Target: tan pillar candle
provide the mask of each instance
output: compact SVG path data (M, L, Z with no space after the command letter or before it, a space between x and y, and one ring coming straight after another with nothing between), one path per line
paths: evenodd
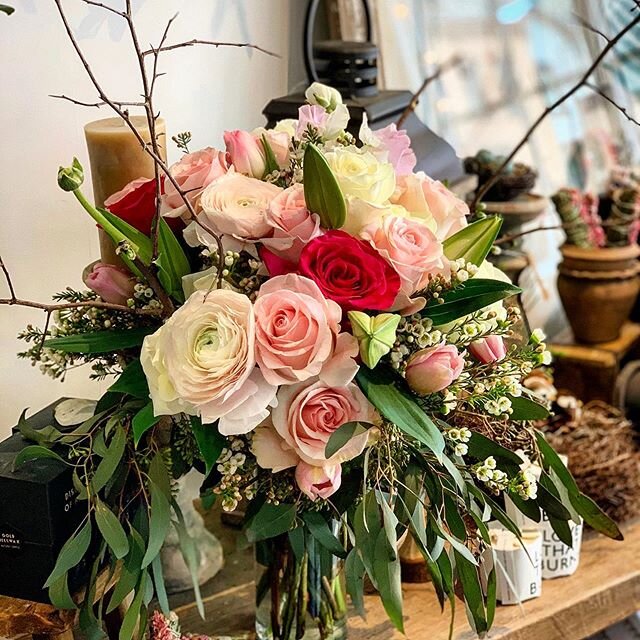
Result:
M84 128L90 163L95 206L102 207L106 199L137 178L153 178L155 174L154 161L144 149L137 138L126 123L119 116L90 122ZM101 261L113 264L121 264L114 252L113 242L100 230ZM166 128L164 120L159 118L156 122L156 134L162 158L166 161ZM130 120L145 141L150 142L150 133L147 118L143 116L131 116Z

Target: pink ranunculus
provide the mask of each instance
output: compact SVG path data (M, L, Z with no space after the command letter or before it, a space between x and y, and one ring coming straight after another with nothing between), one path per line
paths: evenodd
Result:
M210 147L198 151L186 154L169 168L170 173L193 206L198 212L198 201L203 189L216 179L225 174L228 169L225 153ZM185 214L187 210L183 198L170 180L165 178L165 194L163 199L162 216L173 218L179 217Z
M490 335L473 342L468 346L468 350L473 357L483 364L490 364L502 360L506 355L507 350L503 338L497 335Z
M358 342L350 333L340 333L341 308L333 301L325 299L317 285L310 279L294 274L276 276L264 283L260 289L254 305L256 321L256 359L265 379L272 385L291 385L319 375L325 382L338 383L345 378L353 378L358 368L354 359L358 353Z
M467 225L467 217L469 213L468 205L460 199L440 182L432 179L422 172L411 175L398 177L396 190L391 198L391 203L403 205L413 216L424 219L428 223L435 225L435 233L437 238L442 241Z
M84 275L84 282L87 287L99 295L104 302L115 304L126 305L128 299L133 297L135 281L130 273L114 265L97 262L92 267L90 271Z
M414 293L424 288L428 283L429 275L442 272L444 268L442 244L421 220L392 215L384 218L381 223L373 223L365 227L360 234L363 239L368 241L397 271L401 279L401 287L399 295L404 301Z
M421 395L426 395L443 390L459 377L464 367L464 359L458 352L455 346L443 344L420 350L409 359L405 374L406 381L411 389Z
M203 211L201 215L204 221L214 232L231 235L240 240L249 241L256 241L272 235L273 230L266 220L267 210L271 201L282 191L281 187L231 171L230 171L209 185L202 194L200 202Z
M325 109L317 105L305 105L299 108L298 124L296 131L296 137L301 138L309 126L316 130L319 135L322 135L325 129L329 115Z
M227 152L231 161L237 172L244 174L251 177L261 179L265 173L266 167L266 158L264 148L261 142L255 138L252 134L246 131L238 130L224 132L224 139Z
M325 455L325 448L333 432L347 422L359 421L372 424L377 418L375 410L357 386L346 377L339 386L331 386L316 378L294 385L280 387L277 398L277 405L272 411L272 419L273 427L285 443L305 462L314 466L324 466L328 463L334 464L355 458L362 452L367 444L370 430L356 436L328 460ZM262 462L258 456L258 464L262 466Z
M295 475L296 481L301 491L314 501L319 498L326 499L335 493L341 486L341 477L342 469L340 464L330 464L323 466L316 466L300 461L296 468Z
M266 213L266 221L273 229L273 237L264 239L263 244L273 253L286 260L297 262L304 247L309 241L322 234L319 216L310 212L307 208L304 196L304 187L300 184L295 184L283 191L271 201Z

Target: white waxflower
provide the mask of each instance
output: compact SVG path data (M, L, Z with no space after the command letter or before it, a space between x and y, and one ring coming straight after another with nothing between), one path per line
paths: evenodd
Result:
M538 328L537 328L532 332L531 337L531 342L538 344L543 343L546 338L546 336L542 329Z
M463 443L459 443L455 445L454 451L455 455L462 457L468 453L468 446Z

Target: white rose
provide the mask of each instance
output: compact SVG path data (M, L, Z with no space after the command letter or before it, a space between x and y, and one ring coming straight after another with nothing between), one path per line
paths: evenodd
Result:
M173 415L181 412L200 416L204 424L219 420L219 431L225 435L248 433L269 415L268 406L274 399L277 388L267 383L255 365L255 323L253 307L246 295L221 289L209 292L197 291L152 335L145 338L141 354L141 362L148 382L155 415Z
M266 219L266 211L271 201L283 190L272 184L231 171L210 184L202 194L200 202L203 211L198 218L215 232L230 235L241 240L258 240L273 233Z
M345 195L357 197L374 204L384 204L394 192L396 184L394 167L389 163L379 161L372 153L360 150L355 147L337 147L325 154L325 158L333 171Z

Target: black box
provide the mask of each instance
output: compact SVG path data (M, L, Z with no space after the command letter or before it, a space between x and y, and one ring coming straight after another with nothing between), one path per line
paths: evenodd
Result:
M14 471L14 461L19 451L33 443L27 441L14 429L14 434L0 444L0 595L48 603L47 593L43 586L54 566L61 547L77 528L86 512L86 503L77 502L77 493L73 485L71 468L53 459L42 459L30 461ZM36 429L41 429L49 425L56 425L53 412L58 401L28 419L30 426ZM79 587L83 572L81 568L70 576L70 587L72 591Z

